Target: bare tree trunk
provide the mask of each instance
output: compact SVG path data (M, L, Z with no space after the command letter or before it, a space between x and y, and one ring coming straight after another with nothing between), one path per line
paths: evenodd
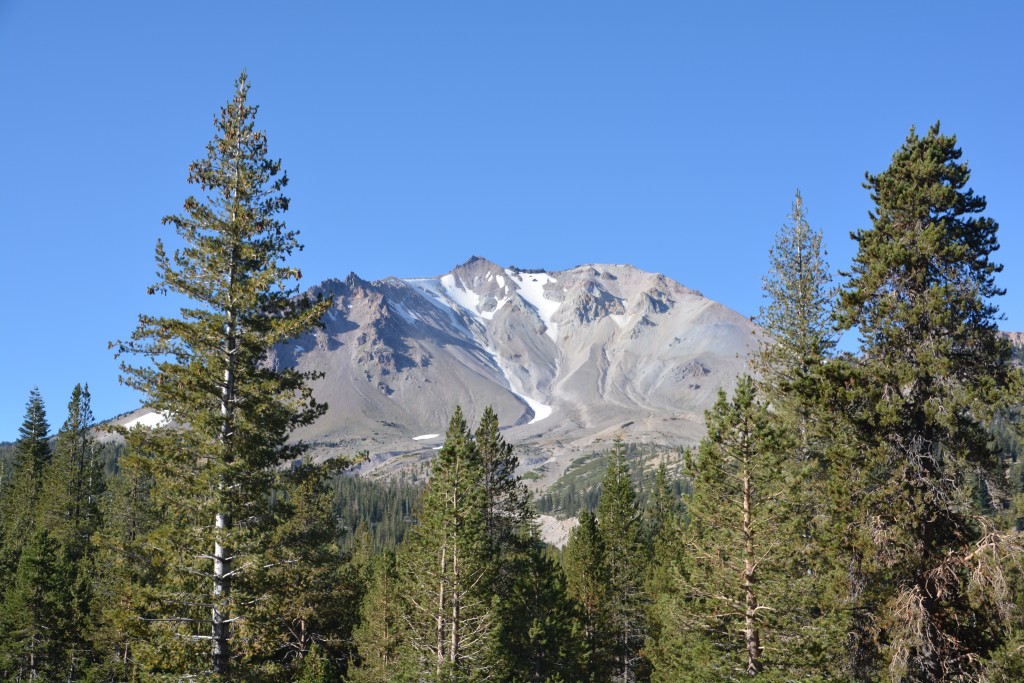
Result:
M744 569L745 619L745 637L747 653L747 675L755 675L761 672L762 664L760 660L761 650L759 639L759 633L756 622L756 614L758 603L754 587L754 575L756 567L755 563L753 533L751 522L752 491L749 471L742 477L743 495L743 531L745 546Z
M227 498L226 483L222 480L219 485L218 496L218 509L215 518L214 564L212 602L212 668L216 674L227 675L230 663L230 616L228 607L231 589L231 563L230 550L225 544L231 528L230 504ZM225 465L233 460L229 443L233 435L233 416L235 397L235 361L237 345L237 330L234 311L229 309L225 332L226 340L226 358L221 403L222 422L220 440L225 449ZM233 252L228 281L229 292L233 290L234 280L234 264L238 260Z
M215 673L223 675L227 673L230 659L229 626L227 610L221 608L230 596L230 560L226 554L226 549L221 542L221 534L230 528L230 516L223 513L216 513L216 536L214 552L214 578L212 620L212 665Z
M441 550L437 619L436 634L437 638L436 665L436 673L440 675L444 660L444 647L445 643L444 630L445 602L445 591L446 553L447 547L445 544Z
M458 551L458 545L456 544L453 550L452 567L452 581L453 585L452 600L451 646L450 657L451 664L456 664L459 657L460 642L460 615L461 609L460 598L461 588L459 580Z

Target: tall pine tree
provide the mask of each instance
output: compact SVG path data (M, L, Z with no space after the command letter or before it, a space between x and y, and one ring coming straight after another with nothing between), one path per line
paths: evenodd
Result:
M860 332L862 357L852 363L842 380L859 444L860 470L871 474L856 502L866 583L865 607L876 614L873 640L881 644L889 679L910 681L977 680L981 661L1004 640L1004 601L989 588L1003 584L998 559L1013 538L995 532L976 503L977 481L994 498L1000 497L1003 477L997 455L990 446L986 422L1020 380L1009 364L1010 344L997 333L995 298L1003 294L994 279L1002 267L991 259L998 246L996 221L982 215L987 202L967 186L971 174L954 137L942 134L937 123L922 137L913 128L885 171L865 177L874 205L871 228L852 233L859 248L841 295L840 320L844 328Z
M155 480L154 503L167 513L151 544L165 573L153 596L154 642L163 643L153 667L176 674L209 672L227 676L234 662L245 668L247 654L231 628L261 599L254 591L262 563L259 558L274 520L271 492L275 465L299 455L304 446L287 441L292 429L312 422L324 410L312 398L303 373L267 365L268 353L274 346L314 328L329 304L298 296L299 272L284 261L302 246L280 217L290 203L282 193L288 181L279 162L268 157L266 135L255 127L256 108L248 103L249 82L244 72L236 83L235 94L215 119L216 135L207 147L207 155L191 164L188 180L203 192L186 200L184 214L165 217L164 223L174 226L182 245L169 254L160 241L155 249L159 280L148 291L177 294L187 301L177 318L142 315L130 340L116 344L118 354L142 356L143 365L122 365L126 383L144 394L148 408L168 416L172 422L158 429L135 429L125 434L132 449L148 456L147 465Z
M72 571L57 543L44 528L31 532L20 555L17 569L4 597L0 619L0 670L5 680L73 680L74 671L71 656L76 640L75 612L71 593Z
M834 480L847 474L832 465L832 452L840 438L835 417L823 405L822 371L833 355L837 338L833 316L837 291L833 285L821 231L810 227L802 196L797 191L789 221L779 230L769 254L770 271L762 280L764 303L757 321L765 334L754 364L759 374L759 396L770 408L775 426L784 433L787 451L778 463L781 483L779 542L785 542L785 550L777 554L786 562L773 568L787 576L789 595L786 612L792 628L791 640L804 646L803 662L821 673L849 670L834 653L843 650L851 612L842 587L849 581L850 558L843 541L846 521L840 510L833 509L827 492Z
M15 458L10 477L0 488L0 564L0 585L7 585L16 570L21 549L33 530L36 507L44 471L52 456L48 437L49 427L46 417L45 407L38 388L33 388L30 393L23 422L19 429L19 438L15 446Z
M75 385L68 406L68 417L58 433L52 460L44 470L41 491L42 500L37 515L38 521L64 549L70 560L77 562L90 552L92 536L99 527L99 504L105 488L103 464L91 434L94 423L88 386Z
M747 676L788 677L800 670L782 627L789 587L781 567L787 546L780 538L780 504L787 487L780 474L782 453L778 433L765 407L757 402L756 385L750 377L742 377L731 401L722 392L707 416L708 433L687 465L693 480L693 495L688 504L689 523L681 535L682 544L674 566L674 585L666 600L663 595L657 606L659 641L651 647L657 681L717 681Z
M808 372L829 355L836 342L832 312L836 293L826 255L822 233L809 225L802 195L797 191L789 220L777 234L769 253L769 273L762 278L762 291L766 302L756 320L765 333L757 363L762 382L767 385L771 397L783 395L804 380Z
M469 681L502 678L504 662L497 651L498 623L490 589L493 569L486 523L486 500L481 459L461 410L457 406L450 421L444 444L433 462L430 479L417 513L417 523L403 547L402 562L408 609L409 650L403 654L427 681Z
M402 647L407 640L406 604L402 597L402 585L394 553L385 551L375 557L371 564L369 587L362 604L360 615L361 619L353 634L356 653L357 666L350 668L348 680L354 683L387 683L413 677L409 658L401 658Z
M582 679L593 683L609 680L614 670L612 632L610 625L609 598L610 585L605 555L605 544L594 514L587 510L580 512L578 525L572 529L563 554L563 562L569 595L575 600L579 608L581 625L580 662L583 674Z
M648 674L649 664L641 651L647 635L647 597L644 584L649 557L648 549L645 545L643 522L623 443L617 439L610 458L597 508L596 518L604 549L603 554L608 584L606 599L607 628L609 633L613 666L613 680L623 683L644 679Z

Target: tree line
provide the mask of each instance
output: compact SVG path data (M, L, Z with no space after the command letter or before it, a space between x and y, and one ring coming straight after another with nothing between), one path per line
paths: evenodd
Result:
M1008 341L997 331L997 226L972 188L956 140L933 125L924 136L912 130L884 172L864 178L874 204L869 228L852 233L859 249L840 286L833 283L820 231L811 229L800 194L769 255L759 352L752 369L706 413L707 436L683 458L682 470L639 471L616 442L594 497L561 490L543 505L579 507L579 521L561 552L540 541L536 511L495 413L487 408L474 429L457 406L424 488L402 483L382 495L340 475L353 460L308 463L305 445L288 437L326 411L309 390L312 375L268 362L272 347L316 327L331 302L300 293L299 272L286 261L302 245L283 222L287 177L268 153L244 72L216 121L217 134L188 172L200 192L186 200L183 214L167 216L181 247L156 246L158 280L149 290L185 299L179 317L142 316L131 338L114 343L125 381L169 420L157 428L120 429L125 445L114 466L96 442L88 386L74 388L65 422L52 440L42 399L34 390L0 492L0 677L16 681L283 680L306 681L728 681L1015 681L1024 677L1021 471L1014 451L1022 381ZM857 353L840 352L835 341L844 332L859 336Z

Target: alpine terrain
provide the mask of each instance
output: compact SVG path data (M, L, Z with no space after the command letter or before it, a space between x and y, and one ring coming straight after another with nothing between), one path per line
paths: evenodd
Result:
M329 405L329 413L294 436L312 444L315 458L367 450L370 456L361 471L384 473L431 457L454 407L459 404L472 422L490 404L501 418L505 438L515 445L524 468L538 473L540 485L555 480L576 455L606 448L617 435L632 441L674 446L694 444L704 434L703 415L722 386L729 390L757 344L752 323L747 318L662 275L645 272L628 265L585 265L558 272L502 267L476 256L446 274L428 278L389 278L369 283L353 273L343 280L329 279L310 291L335 298L319 329L273 351L270 364L323 374L313 382L315 397ZM154 424L160 418L142 409L119 419L120 423Z

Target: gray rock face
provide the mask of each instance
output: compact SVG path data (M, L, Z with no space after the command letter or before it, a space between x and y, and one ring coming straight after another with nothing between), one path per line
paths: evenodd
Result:
M555 273L502 267L475 257L440 277L367 282L352 274L343 281L328 280L312 290L335 297L335 304L324 319L325 328L277 349L270 362L324 374L314 385L317 399L329 403L329 414L296 436L314 444L319 457L368 449L372 457L363 470L390 470L429 456L442 437L452 409L459 403L472 423L487 405L493 405L527 468L539 468L543 480L553 480L576 454L604 446L619 433L628 440L674 445L692 444L703 433L703 411L712 404L720 387L730 389L756 344L750 320L663 276L624 265L586 265Z
M505 438L515 445L524 469L533 470L541 487L554 481L577 455L606 449L617 435L629 440L677 447L694 444L704 433L703 414L722 388L731 389L756 345L753 324L743 316L661 275L644 272L627 265L585 265L559 272L505 268L475 256L446 274L433 278L366 281L351 273L345 280L327 280L310 291L334 297L334 305L323 318L324 328L276 348L268 363L323 374L313 384L315 398L330 405L327 415L294 435L312 445L315 458L370 452L362 471L384 474L422 463L440 444L452 410L460 404L472 426L487 405L493 406L502 421ZM158 418L142 410L123 416L119 423L147 425Z

